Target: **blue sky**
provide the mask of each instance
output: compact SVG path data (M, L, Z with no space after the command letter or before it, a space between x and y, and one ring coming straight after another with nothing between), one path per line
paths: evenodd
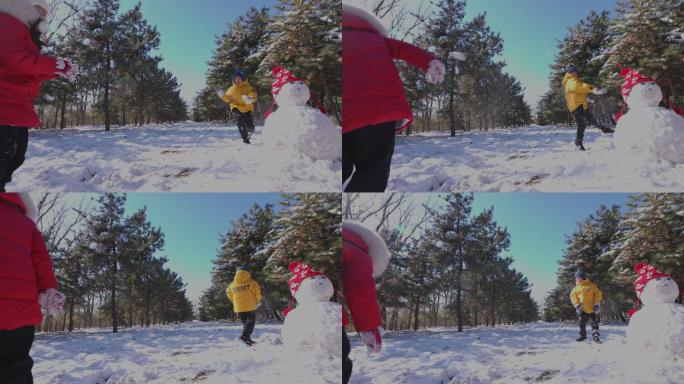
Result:
M548 90L549 66L552 62L557 51L556 42L565 36L568 28L586 17L591 10L600 11L605 10L614 11L616 0L575 0L571 1L549 0L467 0L466 19L471 19L478 14L486 11L488 24L494 32L499 32L504 40L504 50L502 58L508 63L506 71L518 78L526 89L526 101L534 108L539 97ZM415 11L423 3L428 4L429 0L400 0ZM342 0L353 5L363 5L368 0Z
M558 266L557 262L562 257L566 236L572 233L577 223L596 211L601 204L610 207L615 204L620 205L624 210L629 194L596 193L570 193L566 194L552 193L480 193L474 195L473 214L478 213L487 208L494 206L495 219L499 225L508 229L511 237L511 246L507 254L514 257L514 267L523 273L534 286L532 292L534 298L541 304L548 291L555 286Z
M142 11L145 17L151 25L156 25L161 35L161 44L159 52L165 59L162 65L177 77L183 85L181 95L190 104L195 93L205 85L206 63L211 58L215 45L215 36L219 36L226 30L226 25L243 14L252 6L257 8L266 7L270 8L278 2L274 0L251 0L247 1L229 0L143 0L142 5ZM123 12L132 8L139 0L121 0L121 11Z
M283 200L280 194L263 194L259 193L241 194L165 193L127 193L126 216L147 205L148 220L156 227L161 227L165 237L165 247L158 255L166 255L170 261L165 265L180 275L188 285L188 297L197 303L202 290L210 287L212 262L216 255L219 245L219 236L226 233L230 227L230 222L248 211L255 203L264 206L269 203L280 209L279 202Z

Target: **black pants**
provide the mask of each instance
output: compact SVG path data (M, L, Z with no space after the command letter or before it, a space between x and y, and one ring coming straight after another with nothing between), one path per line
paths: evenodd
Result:
M588 125L592 125L602 130L605 129L605 126L597 121L593 115L587 110L586 111L582 105L574 111L572 113L576 121L578 127L577 131L576 142L578 144L582 144L583 142L585 130Z
M33 365L33 361L29 354L34 340L35 330L35 326L30 326L10 331L0 330L0 383L5 384L32 384L33 380L31 370Z
M586 327L587 323L591 318L592 336L595 338L599 336L599 322L596 313L587 313L582 311L580 315L579 324L580 331L580 335L582 338L586 338Z
M0 192L4 191L5 185L11 182L13 173L24 163L28 144L28 129L23 127L4 126L0 126Z
M352 361L349 357L350 351L350 342L345 330L344 331L344 327L342 330L343 334L342 347L343 352L342 359L342 379L343 377L342 383L345 384L349 382L352 371L353 365Z
M252 112L241 112L237 109L235 107L232 111L234 119L238 127L240 133L243 140L250 140L250 134L255 132L255 126L253 120Z
M391 163L395 145L395 134L396 122L389 122L377 125L364 127L343 135L343 183L351 176L352 178L344 191L348 192L384 192L387 186L390 174Z
M256 311L249 312L245 312L237 313L243 325L243 330L242 337L250 339L254 330L256 321Z

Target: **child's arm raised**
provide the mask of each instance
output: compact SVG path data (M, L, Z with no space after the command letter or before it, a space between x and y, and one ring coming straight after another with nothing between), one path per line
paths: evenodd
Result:
M396 59L402 60L410 64L419 68L425 73L428 69L430 62L435 59L434 55L426 51L411 44L401 41L389 38L385 39L388 48L393 58Z

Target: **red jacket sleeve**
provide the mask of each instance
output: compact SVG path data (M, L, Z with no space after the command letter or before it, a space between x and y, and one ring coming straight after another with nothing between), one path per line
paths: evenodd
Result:
M411 44L401 41L389 38L385 39L388 48L393 58L405 61L410 64L419 68L425 72L428 68L431 61L435 59L435 56L428 52Z
M40 75L54 78L54 74L56 70L56 58L33 53L27 50L25 44L24 37L21 32L16 28L15 23L8 23L4 18L0 18L0 64L8 70L21 75Z
M375 282L372 276L372 261L369 255L362 250L351 243L344 244L343 255L343 265L342 282L344 290L344 295L347 301L352 319L355 327L357 331L371 331L382 325L380 310L377 300Z
M51 288L57 289L57 282L55 278L51 260L45 245L45 242L42 235L38 229L34 229L32 243L32 259L39 291L41 292Z

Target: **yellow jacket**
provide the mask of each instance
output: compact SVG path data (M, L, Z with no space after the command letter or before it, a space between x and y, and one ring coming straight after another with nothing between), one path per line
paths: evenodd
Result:
M259 302L261 301L261 290L259 284L251 278L251 274L247 271L243 270L236 271L236 273L233 281L226 290L227 297L233 304L235 314L236 313L255 311Z
M567 72L562 81L563 88L564 88L567 107L571 113L581 106L583 106L585 110L589 107L587 99L588 95L593 92L596 87L590 84L584 82L577 77L577 75Z
M570 294L570 298L573 306L582 305L582 310L587 313L593 313L594 305L600 304L602 300L602 291L598 288L596 284L587 279L586 279L579 282L573 289Z
M239 85L233 84L225 93L222 97L224 102L228 103L231 109L237 108L241 112L251 112L254 108L254 104L246 104L241 96L245 95L252 99L255 103L256 101L257 94L246 79Z

